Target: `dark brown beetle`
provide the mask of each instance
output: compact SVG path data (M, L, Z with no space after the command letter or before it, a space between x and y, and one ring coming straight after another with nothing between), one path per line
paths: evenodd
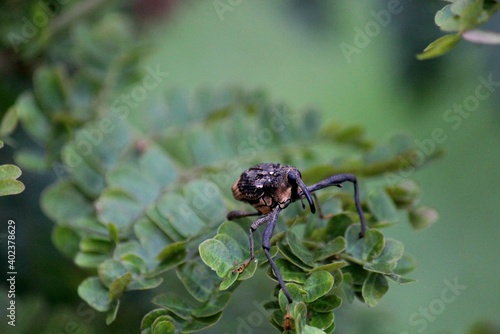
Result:
M259 214L269 214L273 208L279 205L281 209L285 208L291 203L305 196L310 206L311 212L315 214L315 206L307 187L303 182L301 178L301 174L298 169L292 166L276 164L277 163L261 163L243 172L232 188L233 196L238 200L246 202L252 205L258 210ZM233 211L232 214L237 213Z
M286 208L289 204L298 200L307 199L311 211L314 215L316 208L311 194L320 189L331 186L342 187L342 183L346 181L352 182L354 186L354 200L361 224L360 239L364 236L366 229L366 224L360 204L356 177L351 174L337 174L308 187L302 180L300 171L292 166L275 163L262 163L245 170L231 188L235 199L251 204L258 212L234 211L229 212L227 216L229 220L245 217L263 215L252 224L250 230L250 257L234 271L242 272L255 257L254 250L253 234L260 225L267 223L263 236L262 244L265 254L282 289L290 305L293 301L277 267L270 254L270 242L280 211ZM290 319L291 315L287 312L286 318Z

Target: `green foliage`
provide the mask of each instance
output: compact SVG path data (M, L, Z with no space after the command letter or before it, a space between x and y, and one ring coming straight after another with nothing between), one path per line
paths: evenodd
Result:
M243 168L258 161L271 159L304 166L304 175L308 175L308 165L320 174L332 172L331 166L348 169L348 161L358 173L373 175L374 166L383 165L395 171L408 164L402 156L417 149L408 145L402 150L368 149L364 139L361 146L359 138L348 144L354 153L334 163L324 151L341 145L330 132L326 136L315 123L306 123L312 112L294 113L268 103L260 94L249 94L238 91L226 91L221 94L203 92L191 103L182 95L175 93L168 100L159 98L142 110L139 123L131 115L123 120L107 113L75 130L75 136L62 147L63 176L42 195L42 209L56 224L53 235L54 244L81 267L95 269L97 273L81 283L77 293L94 309L108 313L107 323L117 316L121 296L128 291L153 289L161 285L164 271L175 270L191 299L171 293L158 294L152 301L160 307L145 316L140 329L145 333L177 331L193 332L214 324L219 318L238 282L252 277L258 265L265 265L265 256L258 250L257 261L240 274L235 274L233 268L248 257L248 235L239 224L224 221L228 203L235 205L228 190ZM378 188L365 202L364 207L370 226L365 238L357 239L359 230L350 193L320 194L324 209L334 214L329 220L319 219L292 206L283 212L283 221L294 226L273 237L272 255L282 255L277 263L296 301L293 320L296 328L319 328L330 333L334 328L333 308L339 307L342 299L351 300L355 296L373 307L386 292L388 279L398 283L409 283L396 271L402 258L412 258L404 254L402 244L392 239L385 239L375 226L384 227L396 222L399 212L409 211L419 199L415 186L395 184L386 190ZM113 131L99 134L104 138L89 152L79 151L83 142L90 143L90 136L98 136L101 122L107 117L113 117ZM279 293L274 307L273 325L281 326L280 318L286 304L283 294ZM407 260L404 273L411 271L414 262ZM302 314L307 310L314 310L306 321ZM269 120L275 121L275 129L269 126ZM250 146L255 140L260 147ZM306 139L310 146L301 145Z
M23 191L25 187L23 183L16 179L21 175L21 171L18 166L8 164L6 165L0 165L0 196L4 196L8 195L17 194Z
M453 33L446 35L436 40L427 46L421 54L417 55L418 59L422 60L434 58L442 55L448 52L463 38L472 42L488 44L500 44L500 34L475 29L489 20L500 7L500 3L495 0L446 0L450 3L435 14L435 23L439 26L442 31Z
M21 149L16 151L15 159L18 164L27 169L38 171L47 170L59 162L62 148L66 145L67 141L75 138L76 130L98 118L106 120L100 124L100 132L107 131L115 119L129 111L114 107L114 117L108 113L106 117L102 117L105 108L117 105L120 101L116 95L137 81L139 75L138 58L142 53L142 48L136 45L130 45L129 41L132 37L130 22L123 17L113 14L107 14L98 23L82 22L69 31L67 36L62 36L65 45L50 49L48 57L51 61L36 68L33 74L33 89L18 96L16 103L5 117L1 129L9 129L0 134L8 136L15 127L14 121L6 121L15 117L6 117L11 113L16 114L23 128L37 144L42 145L45 151L43 155L33 150ZM64 58L64 66L57 62ZM116 37L111 40L107 37L111 34Z
M17 194L23 191L25 187L23 183L17 179L21 176L22 172L20 168L14 165L7 164L5 165L0 165L0 196L3 196ZM17 116L14 110L10 109L4 116L0 124L0 138L7 138L14 130L17 124ZM2 149L4 145L4 141L0 140L0 149Z
M440 151L424 157L409 137L399 136L386 145L378 145L365 138L359 126L345 128L337 124L324 124L315 110L293 111L284 106L271 103L263 93L229 89L217 92L202 89L193 97L177 92L148 96L147 103L129 103L122 97L141 88L151 71L141 71L137 60L142 48L129 42L132 38L129 21L122 16L105 15L98 23L77 23L68 33L67 45L49 51L52 59L65 59L64 64L48 62L34 72L33 89L21 94L0 128L6 136L15 129L17 117L23 128L43 150L43 154L20 150L15 157L21 166L37 170L53 168L59 179L44 191L41 200L42 209L55 223L52 237L54 245L80 267L89 269L92 274L80 283L78 295L97 311L106 312L106 323L112 323L118 315L122 296L128 292L160 289L167 271L174 271L185 291L158 292L152 300L157 307L144 316L141 325L141 333L190 333L209 327L218 321L240 281L251 278L260 265L267 268L265 255L259 250L255 261L239 274L234 269L249 256L247 231L240 224L225 221L226 213L238 205L231 195L230 187L244 169L258 162L273 161L295 165L301 169L305 182L310 183L335 173L350 172L362 179L362 203L370 227L364 239L358 239L359 226L351 191L325 190L318 194L323 210L330 218L321 219L292 205L280 215L279 232L273 237L271 252L294 299L289 320L297 332L305 333L332 333L335 327L334 311L344 301L352 302L355 298L374 307L388 291L389 280L402 285L413 281L402 276L414 270L415 262L399 241L384 237L380 229L395 224L406 216L415 228L424 228L436 220L433 209L418 204L420 190L414 183L400 176L399 181L380 186L384 176L401 174L434 158ZM281 331L287 302L282 291L276 290L273 300L265 306L274 311L271 321ZM1 170L0 179L15 180L20 173L17 167L9 166ZM272 271L267 270L270 280L276 280Z

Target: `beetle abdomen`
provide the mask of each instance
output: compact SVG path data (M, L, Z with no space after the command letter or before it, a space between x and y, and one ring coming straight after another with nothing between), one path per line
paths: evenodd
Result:
M276 186L275 178L279 177L281 165L274 163L262 163L245 170L232 187L233 196L238 200L246 202L250 204L263 214L269 213L276 205L272 196L273 190Z

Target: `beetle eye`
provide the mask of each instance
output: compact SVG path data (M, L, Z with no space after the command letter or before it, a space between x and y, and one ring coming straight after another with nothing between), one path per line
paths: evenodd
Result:
M288 181L289 183L295 185L297 184L297 178L295 174L296 173L290 173L287 175Z

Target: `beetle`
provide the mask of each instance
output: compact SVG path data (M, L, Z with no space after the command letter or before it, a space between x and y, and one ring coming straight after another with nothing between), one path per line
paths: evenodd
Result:
M251 216L262 216L252 223L249 236L250 248L250 258L234 270L240 273L255 259L253 234L260 225L267 223L262 239L262 247L272 269L288 301L287 313L285 317L291 318L288 309L293 300L287 288L277 267L270 254L270 241L277 222L279 213L291 203L305 198L308 202L311 213L315 213L316 209L312 193L318 190L331 186L342 187L342 183L348 181L354 184L354 200L361 224L361 229L359 233L360 239L364 236L366 229L366 224L360 202L357 179L354 175L345 173L334 175L310 186L306 186L302 179L300 171L295 167L288 165L282 165L278 163L260 163L244 171L232 186L232 192L235 199L251 204L257 210L256 212L232 211L227 214L227 219L231 220ZM303 209L306 206L302 203Z

